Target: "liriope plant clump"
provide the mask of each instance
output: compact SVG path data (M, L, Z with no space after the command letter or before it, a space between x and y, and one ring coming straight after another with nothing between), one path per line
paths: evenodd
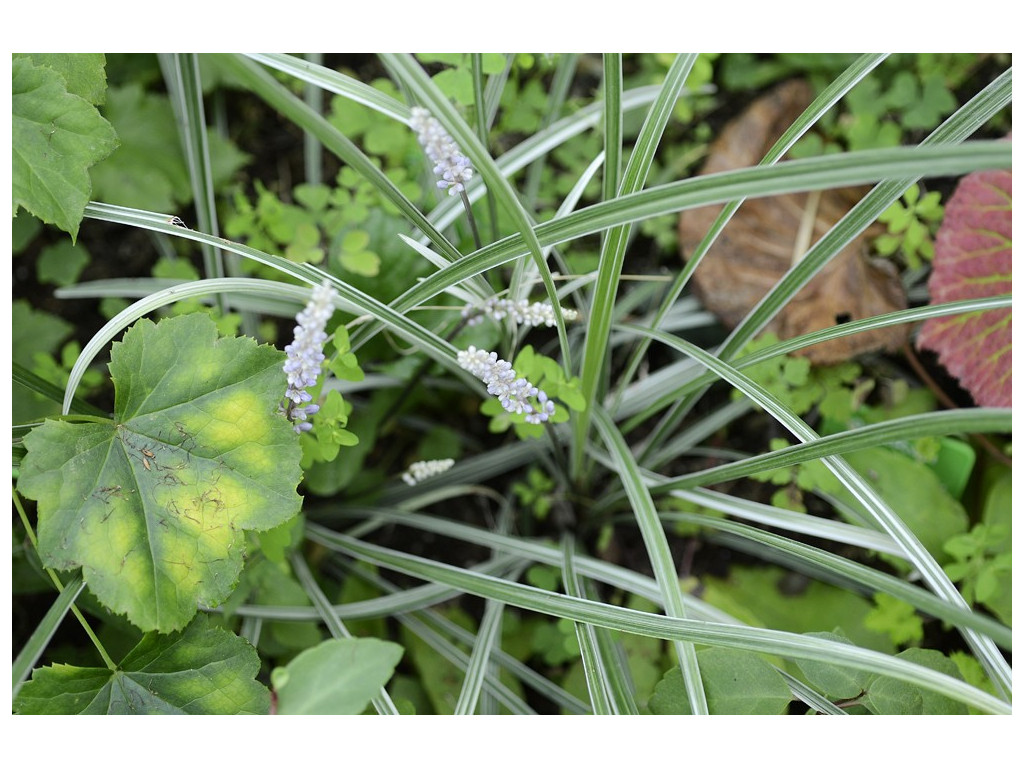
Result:
M1004 129L1013 83L1001 56L984 57L967 70L961 57L782 56L767 70L762 59L733 55L385 54L360 59L359 80L348 57L160 54L168 110L180 128L190 209L154 210L107 196L88 171L106 155L143 188L149 167L126 124L99 96L107 87L104 57L14 56L15 220L36 219L88 244L91 231L146 234L155 245L151 275L129 279L112 260L99 280L66 280L56 296L94 301L100 322L72 361L29 367L15 343L15 385L32 391L44 415L15 421L16 587L43 608L16 640L12 708L18 713L489 714L1005 714L1010 712L1009 407L976 406L962 392L949 402L912 350L824 364L802 350L882 329L1010 310L1008 293L929 303L921 262L901 265L907 308L862 317L821 305L803 313L827 319L788 336L761 334L781 311L804 312L807 286L919 184L943 190L958 177L1012 166ZM720 247L748 200L783 198L807 192L790 265L750 307L724 325L689 282L701 263L728 258ZM758 162L698 175L717 104L813 71L811 100L776 130ZM232 143L210 141L203 83L213 74L242 109L218 123L240 143L247 114L263 114L303 137L299 184L254 146L246 179L226 180L214 170L242 160ZM856 186L858 198L834 220L818 226L818 193ZM674 230L681 212L716 209L681 259ZM856 120L887 126L894 141L870 144ZM51 640L57 632L82 648L70 664ZM902 91L878 84L911 61ZM886 252L917 252L894 241L908 228L888 228ZM885 92L889 113L869 109L871 92ZM87 148L74 140L75 124L96 137ZM913 109L910 87L929 107Z

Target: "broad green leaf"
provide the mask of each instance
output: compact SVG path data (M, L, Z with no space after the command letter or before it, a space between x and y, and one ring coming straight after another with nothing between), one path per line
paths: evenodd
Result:
M238 148L234 143L211 128L207 129L207 137L209 148L212 181L215 188L219 190L230 181L237 171L249 163L253 158Z
M60 664L37 669L14 701L14 712L21 714L266 714L269 709L269 691L254 679L261 665L255 650L243 639L221 628L210 626L207 616L201 614L185 630L167 635L147 634L114 671L104 668L84 668Z
M34 309L26 300L18 299L11 304L12 357L14 362L30 370L34 368L37 355L47 356L58 351L60 344L74 330L70 324L58 317L47 312ZM60 413L60 404L29 391L26 387L16 383L11 390L13 423L22 424L39 421L48 416L54 416Z
M901 681L885 677L876 677L868 687L868 693L865 704L872 713L882 715L949 715L968 714L967 706L963 704L926 689ZM896 655L906 660L941 672L957 679L962 679L956 664L937 650L911 648Z
M65 286L76 282L81 272L88 264L90 260L90 253L80 244L74 244L67 240L61 240L54 244L46 247L41 251L37 265L37 276L40 282L47 283L52 283L59 286Z
M1003 525L1010 526L1012 518L1012 471L1007 467L993 464L984 474L984 506L982 516L982 522L994 526Z
M95 189L94 199L109 203L156 211L172 211L192 199L192 190L172 107L166 95L145 92L138 83L110 90L104 112L117 131L122 143L118 152L92 169L92 178ZM214 132L208 132L208 139L213 183L216 187L226 181L249 157Z
M871 609L871 603L863 597L847 590L817 581L806 581L774 566L758 567L736 566L730 569L728 579L704 578L703 600L755 626L763 626L799 633L830 632L837 628L856 645L890 653L894 648L887 636L863 628L863 619Z
M974 656L962 651L954 651L949 654L950 660L954 662L961 676L970 684L993 695L997 695L993 682L987 675L982 665ZM968 705L968 714L984 714L981 710Z
M415 57L420 61L426 63L440 63L455 67L467 64L468 55L464 53L418 53ZM504 55L496 53L483 53L481 59L483 73L489 75L501 73L505 65Z
M331 188L321 184L299 184L292 191L294 198L309 210L319 213L325 211L330 200Z
M250 556L240 578L239 584L232 595L219 607L225 617L232 616L239 607L245 605L294 606L311 607L308 595L293 575L287 563L276 563L260 556ZM316 645L325 638L316 621L281 621L265 620L262 624L256 644L259 652L265 656L274 657L288 656Z
M843 667L822 662L804 659L795 661L809 684L829 698L839 700L853 698L860 695L866 688L871 677L869 673L847 667ZM852 644L847 638L839 634L828 632L814 632L807 635Z
M12 181L14 210L23 207L35 216L68 232L75 238L92 190L87 169L111 153L119 144L114 130L89 101L69 92L62 76L48 66L34 66L28 57L14 57L12 71L12 136L13 140Z
M54 353L61 343L73 331L73 326L63 319L44 311L36 310L25 299L19 299L12 302L11 309L12 353L13 361L30 368L36 353Z
M473 104L473 89L472 74L466 69L445 69L432 76L435 85L445 94L461 104Z
M339 255L339 260L343 268L350 272L368 277L374 277L379 273L380 257L375 253L371 251L360 251L356 252L342 251Z
M12 221L11 238L12 255L20 255L42 230L42 222L37 218L28 214L19 216L15 214Z
M288 553L298 547L304 539L304 519L300 514L275 527L257 534L260 549L268 560L278 565L283 565L286 561Z
M54 70L64 79L68 92L84 99L95 106L104 103L106 91L105 55L101 53L27 53L35 66L46 66Z
M218 338L213 321L206 314L190 314L153 323L142 319L112 346L110 369L115 386L115 422L89 423L47 421L24 438L28 452L18 487L38 503L40 557L47 566L66 571L81 566L90 590L115 613L122 613L143 630L173 631L186 625L199 607L216 605L230 594L242 566L245 530L268 530L296 514L301 502L295 490L300 478L298 440L289 422L276 412L286 385L281 352L247 338Z
M784 714L792 697L788 685L778 671L754 653L722 648L709 648L696 652L710 714L725 715L761 715ZM653 714L691 714L685 688L679 668L675 666L664 675L648 703Z
M948 563L950 556L943 550L943 544L952 537L965 532L968 527L968 518L963 506L946 490L941 481L929 467L911 457L886 447L864 449L845 456L850 465L873 486L940 564ZM842 490L837 493L841 498L852 498L848 491Z
M366 376L359 366L357 357L351 351L351 346L347 328L343 325L339 325L335 330L332 343L336 350L337 354L329 357L330 361L328 365L331 371L337 378L347 381L362 381Z
M110 89L104 113L116 129L122 143L118 153L93 168L91 173L95 190L94 198L107 203L125 205L156 211L174 211L178 203L190 199L191 193L187 171L172 109L166 96L145 93L140 84L134 83L126 87Z
M364 712L373 697L391 677L403 653L403 648L397 644L372 638L347 638L328 640L301 653L286 666L273 670L272 681L277 697L277 713L284 715L355 715Z
M400 714L407 715L430 713L431 709L430 704L421 684L413 677L396 673L389 686L390 694Z

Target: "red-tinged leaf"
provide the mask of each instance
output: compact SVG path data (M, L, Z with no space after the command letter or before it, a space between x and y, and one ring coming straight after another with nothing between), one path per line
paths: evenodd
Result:
M972 173L962 179L946 207L945 218L936 236L934 264L929 286L933 303L1006 294L1012 292L1012 174L1007 169ZM941 362L973 396L978 405L1004 407L1011 406L1011 368L1012 346L1011 309L1001 309L930 320L923 325L917 344L920 348L935 351Z

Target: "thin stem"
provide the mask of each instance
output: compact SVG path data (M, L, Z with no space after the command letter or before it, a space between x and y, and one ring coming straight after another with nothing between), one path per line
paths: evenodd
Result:
M467 214L467 219L471 229L476 250L480 250L483 246L476 224L473 214L471 204L467 194L464 189L459 193Z
M323 146L316 136L308 131L304 131L303 153L306 182L314 185L322 183L323 155ZM323 107L323 89L307 82L304 87L303 98L310 108L318 113L322 113ZM307 53L304 58L316 65L323 65L323 53Z
M72 605L70 609L77 619L92 642L104 663L112 671L116 671L118 666L111 658L82 613L76 606ZM38 542L30 522L22 504L20 494L12 487L12 497L20 518L33 547L38 553ZM59 592L64 591L64 585L54 570L50 568L44 569Z

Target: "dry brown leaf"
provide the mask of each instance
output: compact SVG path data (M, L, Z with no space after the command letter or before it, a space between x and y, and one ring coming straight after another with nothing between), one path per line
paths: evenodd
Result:
M861 187L745 200L693 274L693 288L706 307L730 328L738 324L803 253L831 228L870 189ZM888 262L867 258L868 243L877 232L871 228L845 247L811 282L802 289L765 329L784 339L906 307L906 297L895 268ZM754 102L743 114L729 123L710 149L702 175L755 165L813 98L810 88L804 82L790 81ZM899 349L908 337L906 325L861 333L808 347L800 353L817 363L835 363L868 351ZM720 212L723 206L711 206L682 212L679 221L680 244L684 258L689 258Z

